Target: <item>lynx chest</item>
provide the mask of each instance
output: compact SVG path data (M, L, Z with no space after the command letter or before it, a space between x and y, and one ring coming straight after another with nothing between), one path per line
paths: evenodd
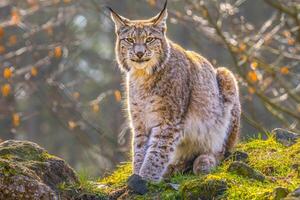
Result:
M161 122L162 118L162 112L163 98L159 96L154 94L149 90L145 89L145 85L137 80L129 80L131 79L127 80L127 92L128 110L131 117L131 120L133 124L136 122L142 123L145 126L146 130L150 130L152 128L156 126Z

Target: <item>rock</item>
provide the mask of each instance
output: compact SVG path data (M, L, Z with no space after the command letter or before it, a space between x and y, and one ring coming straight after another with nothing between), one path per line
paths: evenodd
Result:
M298 188L291 193L285 198L283 199L286 200L300 200L300 187Z
M283 129L279 128L275 128L277 129L272 130L272 136L273 134L276 140L276 141L286 146L290 146L294 144L295 144L297 139L300 138L300 135L296 133Z
M0 144L0 199L12 200L19 199L17 200L28 199L36 200L45 199L58 199L59 190L58 187L61 183L68 184L73 184L78 183L77 177L71 167L61 159L49 154L35 143L24 141L8 140Z
M272 195L273 197L272 199L276 200L280 200L284 198L288 195L289 191L287 188L280 187L276 187L278 188L275 188Z
M229 172L233 172L241 176L247 177L250 178L261 181L263 181L265 180L265 176L260 172L252 168L248 165L245 163L238 161L233 161L235 162L231 163L228 169Z
M148 189L147 190L147 185L146 181L141 178L141 176L134 174L131 176L130 176L127 182L128 187L135 192L142 195L146 193L147 193Z
M188 183L183 184L180 189L181 195L181 199L187 200L200 199L206 200L215 199L220 199L224 194L228 188L228 187L227 183L223 180L219 180L212 179L208 180L202 181L197 180L191 181Z
M167 182L167 186L171 189L178 191L180 186L180 184L168 183Z
M248 157L249 157L247 153L245 152L240 151L236 151L234 152L227 157L226 160L240 161L244 162L248 162Z
M296 197L300 197L300 187L298 188L292 192L292 195Z

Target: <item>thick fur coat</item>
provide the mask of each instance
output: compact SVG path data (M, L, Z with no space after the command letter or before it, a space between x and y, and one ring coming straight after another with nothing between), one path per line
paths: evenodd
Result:
M173 172L178 170L187 163L193 161L193 170L196 174L209 172L212 168L216 166L223 157L225 152L230 150L238 140L240 121L240 107L238 86L235 78L231 72L225 68L215 68L204 58L195 52L187 51L167 38L166 31L167 10L166 6L157 16L147 20L129 20L112 11L111 15L116 27L116 56L119 65L126 75L126 97L129 120L133 135L133 172L148 180L157 181Z

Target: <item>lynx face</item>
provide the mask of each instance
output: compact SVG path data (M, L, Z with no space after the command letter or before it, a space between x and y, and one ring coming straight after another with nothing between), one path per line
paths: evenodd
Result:
M165 7L162 12L156 16L150 19L146 20L130 20L118 15L112 9L111 17L115 23L117 39L116 44L116 56L121 69L128 71L141 70L145 70L149 74L151 74L157 70L158 70L166 58L168 54L169 48L168 43L166 37L166 26L167 12Z

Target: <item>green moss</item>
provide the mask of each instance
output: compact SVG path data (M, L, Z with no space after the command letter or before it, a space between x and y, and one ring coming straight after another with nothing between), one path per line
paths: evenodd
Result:
M4 147L1 147L0 152L0 157L3 158L7 158L11 159L12 158L19 161L24 160L24 161L31 160L43 161L45 158L45 154L46 154L44 150L33 145L31 144L33 143L29 143L23 142L25 143L21 143L18 145L12 145Z
M117 188L125 185L128 178L132 173L132 168L130 163L124 163L124 164L119 166L111 175L99 180L99 183L105 185L109 186L109 189L106 191L110 191L113 190Z
M258 139L253 139L247 142L240 143L237 147L237 150L244 151L249 155L248 164L254 169L263 173L266 177L265 181L260 181L237 175L236 173L227 171L229 166L233 161L229 160L225 161L210 174L206 176L197 176L190 174L178 174L172 177L170 182L181 185L178 191L170 187L168 183L162 182L158 184L149 184L149 191L145 196L135 195L130 199L164 199L168 200L185 199L191 199L187 194L194 196L200 195L202 191L207 190L207 194L217 191L213 190L223 185L220 183L226 183L228 189L218 197L223 199L238 200L243 199L255 200L272 199L274 194L274 189L280 187L285 188L291 192L300 185L300 141L290 147L286 147L279 143L278 144L272 136L266 140ZM131 174L131 164L128 163L121 166L109 176L97 181L109 187L101 190L106 193L111 192L126 185L126 180Z
M18 167L16 166L12 166L12 164L11 164L6 160L0 159L0 173L4 175L5 176L12 176L18 174Z
M180 192L182 199L220 199L224 196L224 192L226 191L228 186L227 185L226 181L221 179L208 179L204 178L203 180L195 180L184 183L181 187Z
M59 158L46 152L44 152L38 157L43 161L44 161L55 158L56 159L57 159Z

